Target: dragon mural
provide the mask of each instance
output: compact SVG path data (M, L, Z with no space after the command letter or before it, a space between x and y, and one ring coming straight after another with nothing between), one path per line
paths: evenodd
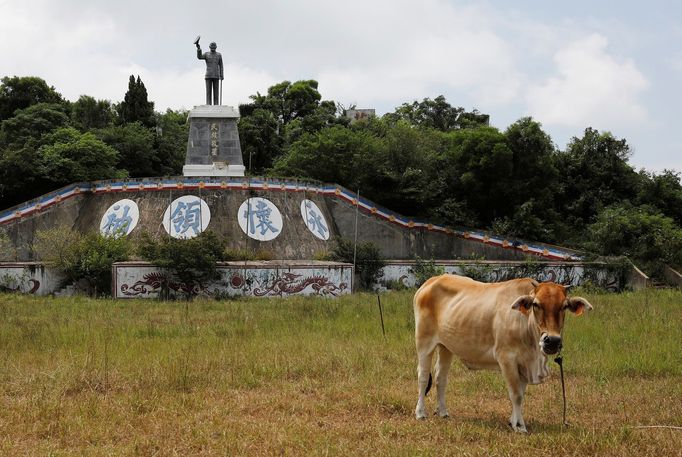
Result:
M347 289L347 283L334 284L326 277L319 275L307 277L300 279L303 275L299 274L295 274L287 272L276 278L273 282L262 289L256 288L253 292L255 296L272 296L277 295L279 296L299 293L303 291L308 287L312 288L316 295L329 295L336 296L338 292Z
M228 288L240 291L240 295L269 296L280 296L305 293L317 295L324 295L337 296L348 288L348 284L344 282L336 284L329 277L322 275L314 275L306 276L289 272L285 272L274 274L248 274L245 278L240 272L228 271L226 280L211 284L211 287L203 284L194 284L186 285L164 272L155 271L144 274L142 278L131 285L123 283L120 287L120 293L126 297L139 297L159 294L165 288L171 292L193 295L206 295L219 294Z
M27 290L23 290L21 284L17 284L15 288L8 285L0 284L0 292L15 292L31 294L35 294L40 287L40 281L33 279L28 279L28 281L31 285L31 288Z
M120 288L121 292L127 296L136 296L152 294L158 294L165 286L169 290L174 292L193 295L202 293L205 289L201 284L187 284L174 280L164 273L160 272L152 272L144 275L142 280L137 281L131 287L127 284L122 284Z

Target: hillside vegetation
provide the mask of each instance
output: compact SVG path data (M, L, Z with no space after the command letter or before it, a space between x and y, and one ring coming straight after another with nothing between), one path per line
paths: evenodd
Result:
M573 138L563 150L558 148L536 119L522 118L502 130L489 126L489 116L452 105L442 96L402 104L392 112L351 123L344 108L332 101L322 99L316 80L284 81L252 96L250 102L241 106L239 127L244 163L251 174L306 178L343 185L399 213L448 225L492 230L501 235L586 249L599 255L628 255L650 274L659 275L663 264L682 267L682 187L678 171L668 170L658 173L634 169L628 162L631 152L627 140L587 126L582 136ZM74 102L65 101L56 89L37 77L4 77L0 86L0 208L5 208L75 181L116 178L173 175L181 174L187 138L186 112L156 113L141 78L132 76L122 102L114 103L84 95Z

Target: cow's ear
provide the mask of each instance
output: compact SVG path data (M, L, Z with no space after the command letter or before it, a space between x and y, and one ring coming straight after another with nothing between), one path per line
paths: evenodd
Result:
M515 301L511 306L511 308L519 311L527 315L529 311L532 306L534 299L534 297L530 295L525 295L518 297Z
M592 311L593 307L585 298L579 297L571 297L567 299L567 303L566 307L577 316L582 315L586 311Z

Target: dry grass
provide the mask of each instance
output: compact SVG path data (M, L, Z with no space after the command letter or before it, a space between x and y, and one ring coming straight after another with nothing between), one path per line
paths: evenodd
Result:
M585 318L567 320L565 353L570 429L561 429L561 394L557 376L544 385L529 387L524 414L531 434L524 436L511 433L505 424L511 409L500 374L468 371L454 364L448 392L451 420L415 421L416 372L410 292L383 295L387 338L382 338L375 295L358 295L335 300L307 299L174 302L61 299L0 295L0 455L543 455L680 455L682 432L672 429L636 429L636 425L682 425L682 367L680 340L682 332L682 292L652 291L634 294L587 296L597 309ZM427 404L433 410L434 397Z

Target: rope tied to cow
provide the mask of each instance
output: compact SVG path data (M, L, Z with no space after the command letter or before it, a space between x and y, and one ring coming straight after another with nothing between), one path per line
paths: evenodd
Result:
M563 426L568 427L569 425L566 420L566 415L567 407L565 386L563 366L563 358L560 351L554 359L555 363L559 364L560 372L560 376L562 389L563 407Z

